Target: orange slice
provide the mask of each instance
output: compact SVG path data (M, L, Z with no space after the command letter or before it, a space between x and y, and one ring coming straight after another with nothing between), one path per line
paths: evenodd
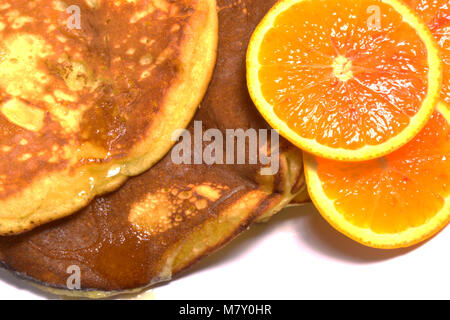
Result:
M441 54L443 62L443 82L441 96L442 100L447 104L447 108L450 108L450 5L449 0L407 0L407 3L415 9L415 10L430 28L438 43L441 49Z
M421 132L407 145L389 155L379 159L362 162L342 162L320 158L305 153L305 172L310 195L321 214L334 227L349 237L368 246L380 248L394 248L410 246L431 237L443 228L450 220L450 111L442 104Z
M387 154L406 144L423 128L430 117L438 101L442 79L442 68L438 47L430 31L421 19L405 4L397 0L284 0L277 3L263 19L252 36L247 55L247 72L248 86L252 99L265 119L285 137L300 148L319 156L336 160L357 161L373 159Z

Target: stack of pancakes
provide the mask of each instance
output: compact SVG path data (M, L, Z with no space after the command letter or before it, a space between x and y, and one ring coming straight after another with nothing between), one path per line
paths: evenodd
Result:
M248 41L256 25L277 0L198 0L71 0L70 4L59 0L13 0L0 3L0 200L0 264L21 277L54 292L69 295L99 297L137 290L164 281L226 244L253 223L265 220L293 201L306 201L301 152L281 138L279 148L279 170L275 175L261 176L262 164L175 164L170 151L176 141L177 129L186 128L194 135L194 121L202 121L202 130L215 129L270 129L252 103L246 87L245 58ZM70 266L79 266L82 286L71 291L67 286Z

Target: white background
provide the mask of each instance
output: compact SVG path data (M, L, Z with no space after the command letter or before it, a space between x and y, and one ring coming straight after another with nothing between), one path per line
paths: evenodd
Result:
M223 249L202 261L191 269L167 284L160 285L153 289L150 296L155 299L336 299L364 299L368 298L381 299L401 298L428 299L450 299L450 227L426 243L407 250L386 251L367 248L348 239L332 229L319 215L312 205L303 207L286 209L268 223L255 226ZM0 299L40 299L57 298L42 293L1 270L0 275Z

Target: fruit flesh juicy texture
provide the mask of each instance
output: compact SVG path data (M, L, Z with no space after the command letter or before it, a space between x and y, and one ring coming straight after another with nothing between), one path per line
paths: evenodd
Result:
M438 42L441 49L441 54L443 62L443 82L441 95L442 99L447 105L447 109L450 104L450 5L448 0L408 0L407 2L410 4L427 24Z
M315 172L321 185L319 193L323 192L324 196L332 201L332 209L324 209L324 201L320 201L315 196L317 189L310 187L310 192L321 212L325 214L327 219L336 226L337 221L331 214L340 215L347 223L362 229L369 229L375 234L385 234L390 235L398 241L402 238L401 233L407 229L418 228L410 233L410 239L404 239L412 244L433 234L448 221L450 197L450 137L449 114L442 105L439 110L448 113L444 115L436 110L428 124L414 140L395 152L383 158L364 162L352 163L346 163L317 158L313 160L316 164ZM337 228L356 240L364 242L371 239L361 239L358 234L348 230L342 224ZM311 162L307 162L308 173L312 170ZM436 218L441 222L432 222ZM431 225L428 231L426 224Z
M366 0L348 0L338 1L317 0L298 2L277 16L272 28L266 33L259 49L259 79L262 96L273 108L274 114L299 136L306 139L315 140L318 144L335 149L358 150L367 146L374 146L384 143L411 127L415 117L421 108L427 108L415 131L392 149L397 149L418 132L431 114L436 102L440 76L438 71L432 86L429 76L431 54L415 26L404 21L404 16L384 1ZM380 26L371 21L367 8L378 8L380 15ZM409 15L414 16L406 6L401 8ZM305 149L318 155L307 146L299 145ZM363 159L374 158L382 154L374 154ZM431 47L435 46L430 35ZM421 29L420 21L415 17ZM339 159L335 155L329 158ZM393 150L385 150L385 154Z

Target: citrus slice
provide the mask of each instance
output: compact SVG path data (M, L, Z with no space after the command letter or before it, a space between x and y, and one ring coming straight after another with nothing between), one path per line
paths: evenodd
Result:
M335 228L349 237L365 245L378 248L394 248L410 246L431 237L439 231L450 221L450 111L441 104L424 129L408 144L389 155L378 159L362 162L343 162L325 159L305 153L305 172L310 196L323 217Z
M442 68L438 46L427 26L407 5L397 0L282 0L273 7L261 22L252 36L247 55L247 80L251 97L264 118L285 137L300 148L319 156L336 160L357 161L373 159L387 154L399 148L411 140L423 128L433 112L439 98L442 76Z
M443 82L441 96L442 100L447 104L447 108L450 108L450 5L448 0L407 0L407 3L411 5L429 27L432 33L435 37L440 47L443 64Z

